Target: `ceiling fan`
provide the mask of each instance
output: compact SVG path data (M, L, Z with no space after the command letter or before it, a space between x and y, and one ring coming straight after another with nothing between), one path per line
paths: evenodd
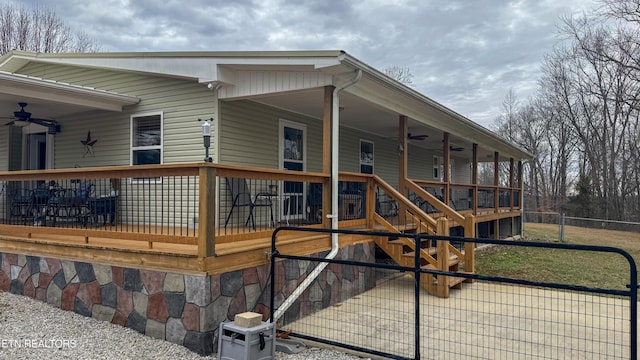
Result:
M49 119L35 118L31 117L31 113L24 110L28 104L24 102L17 103L22 108L18 111L13 111L13 117L6 117L12 120L4 125L25 126L30 125L31 123L40 125L48 128L48 133L53 134L60 132L60 126L55 120Z
M408 140L424 140L429 137L428 136L427 134L423 134L415 135L417 134L408 133L407 136Z
M459 152L464 151L464 147L461 146L451 145L450 144L449 149L452 152ZM435 149L430 149L428 150L436 151L440 151L443 149L439 148L433 148Z

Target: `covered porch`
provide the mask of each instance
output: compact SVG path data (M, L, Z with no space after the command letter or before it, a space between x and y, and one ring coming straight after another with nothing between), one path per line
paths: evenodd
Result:
M124 265L198 272L218 273L267 263L271 234L275 227L284 225L316 227L329 227L326 215L331 205L326 192L311 194L314 189L325 189L330 178L327 174L255 168L208 163L5 172L0 174L0 246L6 251L44 255ZM449 183L407 179L404 184L406 196L374 174L340 173L340 187L338 216L340 228L441 233L460 227L465 230L459 235L473 234L479 223L520 217L520 188ZM322 234L300 238L285 234L279 240L294 253L305 254L324 251L331 247L330 238ZM452 200L459 191L470 197L468 209L455 210L432 193L434 188L442 189ZM354 236L340 236L340 246L377 240ZM90 194L80 197L84 184L91 184ZM239 192L249 192L246 200L254 205L238 200ZM304 204L300 193L287 192L297 188L305 194ZM232 188L236 183L242 183L242 191Z

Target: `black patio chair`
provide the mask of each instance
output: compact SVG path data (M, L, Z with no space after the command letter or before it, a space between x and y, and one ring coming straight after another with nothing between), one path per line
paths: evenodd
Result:
M271 225L275 227L271 194L266 192L261 192L252 197L252 195L245 179L243 178L226 178L227 187L231 194L232 198L232 206L226 219L225 224L226 229L233 213L234 209L241 207L249 207L249 214L245 223L245 227L251 222L253 230L256 230L255 217L255 207L270 207L270 213Z
M71 200L74 208L77 215L78 222L87 226L89 218L92 218L90 201L91 201L94 190L94 184L86 181L82 181L77 189L75 189L73 193L73 197Z
M33 207L33 196L32 198L33 192L31 189L19 188L15 189L8 194L10 199L10 223L13 223L14 219L17 219L25 225L29 222L33 221L33 215L32 211Z
M48 203L49 211L52 221L52 226L56 226L57 221L62 220L83 222L81 218L83 208L86 208L88 199L88 193L84 190L79 192L78 189L68 188L63 189L58 189L50 195Z

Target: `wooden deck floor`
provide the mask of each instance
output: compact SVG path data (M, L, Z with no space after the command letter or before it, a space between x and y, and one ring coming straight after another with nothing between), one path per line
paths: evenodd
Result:
M124 265L212 273L219 273L269 263L268 253L271 249L271 237L274 229L255 232L250 227L229 235L216 237L215 256L202 259L198 258L195 234L188 238L193 244L152 241L154 234L168 234L167 229L147 228L147 233L137 234L131 226L126 232L127 227L120 227L118 231L110 231L106 228L98 229L73 229L21 226L0 226L0 251L66 258L70 259L100 262L115 265ZM286 248L288 253L302 255L331 249L331 242L329 234L282 232L278 237L278 246ZM351 236L340 236L341 246L372 240ZM352 229L364 229L363 225L349 228ZM131 239L139 234L141 239ZM194 229L189 229L189 234L193 233ZM184 229L182 233L186 234L188 230Z
M215 246L215 255L207 258L197 258L197 230L192 228L145 226L120 224L114 227L84 228L44 227L0 225L0 251L66 258L76 260L99 262L110 264L212 273L217 273L261 265L269 261L268 255L271 250L271 238L274 228L259 228L257 232L250 227L235 227L232 234L223 235L225 228L216 229ZM284 232L278 235L278 246L286 249L288 254L303 255L329 250L332 246L329 234ZM340 235L340 247L357 243L374 241L372 237ZM340 229L366 230L365 219L340 222ZM498 213L488 217L508 217L520 213ZM486 216L481 216L478 220L485 221ZM376 227L377 231L385 229Z

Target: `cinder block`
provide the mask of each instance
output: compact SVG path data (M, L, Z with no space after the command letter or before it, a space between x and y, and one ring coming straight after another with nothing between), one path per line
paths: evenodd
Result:
M250 312L246 312L235 315L234 320L234 324L239 327L246 328L250 328L258 326L261 324L262 314Z

